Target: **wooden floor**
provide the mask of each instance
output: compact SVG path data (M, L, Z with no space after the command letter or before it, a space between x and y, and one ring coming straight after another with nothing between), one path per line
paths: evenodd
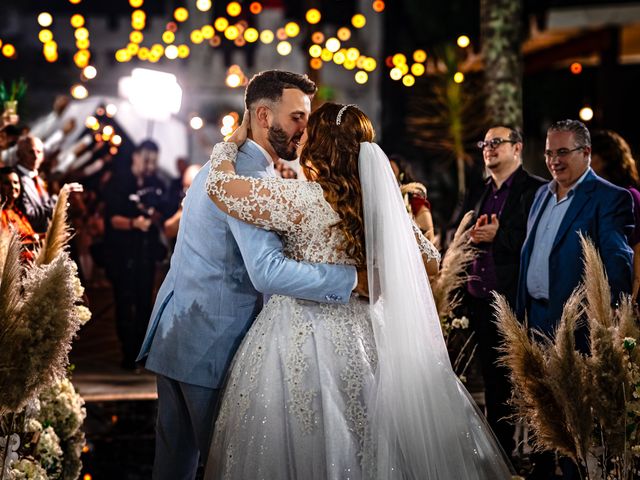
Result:
M127 400L153 400L157 398L155 375L145 370L136 373L121 369L120 364L121 358L120 349L116 333L113 298L110 284L100 275L98 280L85 288L89 300L93 318L83 326L73 344L70 359L75 368L72 374L72 381L86 402L97 402Z

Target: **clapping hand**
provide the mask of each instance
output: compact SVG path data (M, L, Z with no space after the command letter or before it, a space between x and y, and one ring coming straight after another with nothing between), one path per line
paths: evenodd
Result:
M488 224L488 216L485 214L479 217L470 232L470 238L472 243L476 244L489 242L493 242L499 227L499 221L496 214L491 214L491 222Z

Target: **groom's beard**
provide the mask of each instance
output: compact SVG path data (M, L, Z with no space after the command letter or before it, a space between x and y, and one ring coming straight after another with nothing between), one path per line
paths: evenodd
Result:
M268 140L278 157L285 160L294 160L298 157L297 152L297 145L302 137L302 133L289 137L285 131L280 126L272 125L268 130Z

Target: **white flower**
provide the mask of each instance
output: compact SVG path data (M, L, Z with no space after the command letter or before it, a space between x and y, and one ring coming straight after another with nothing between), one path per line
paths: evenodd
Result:
M460 320L461 328L466 329L469 327L469 319L465 316L463 316Z
M37 445L35 453L43 468L55 477L61 470L63 453L60 443L60 439L51 426L43 430Z
M32 459L23 458L13 464L13 468L9 474L9 480L48 480L47 473L41 465Z
M455 320L454 318L451 324L453 329L454 328L461 328L461 319L457 318L455 318Z

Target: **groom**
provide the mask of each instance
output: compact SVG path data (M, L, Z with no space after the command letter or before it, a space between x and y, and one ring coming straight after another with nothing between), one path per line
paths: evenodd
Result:
M217 400L230 362L240 342L262 306L262 294L282 294L324 303L346 303L357 282L356 269L349 266L298 263L283 256L283 244L277 234L244 223L222 213L209 198L205 190L205 183L209 168L209 162L198 173L186 195L180 227L170 269L159 291L139 359L146 359L146 368L157 374L158 405L153 479L194 479L200 457L206 459L212 434ZM280 157L286 160L294 159L310 113L310 99L316 90L315 84L304 75L273 70L256 74L246 87L245 106L251 113L251 137L240 149L237 160L237 173L254 177L274 177L274 161Z

